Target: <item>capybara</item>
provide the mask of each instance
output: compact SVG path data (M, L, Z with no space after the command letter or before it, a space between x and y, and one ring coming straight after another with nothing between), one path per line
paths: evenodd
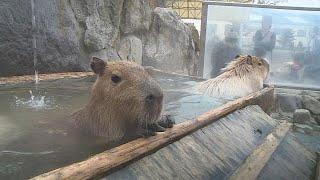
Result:
M261 58L255 56L245 55L237 55L234 60L228 63L226 67L222 69L222 73L216 77L212 79L207 80L203 82L199 85L199 91L210 96L215 97L219 97L229 99L246 96L251 93L259 90L263 88L263 82L267 77L269 70L269 65L267 61Z
M97 76L96 82L94 84L91 91L89 103L83 108L73 114L72 117L77 127L86 132L92 135L106 137L107 142L111 142L119 140L128 134L135 134L147 136L155 134L155 131L162 131L166 128L172 126L174 122L169 119L169 116L161 116L161 114L163 103L163 93L161 88L157 82L153 79L143 67L133 62L124 61L110 62L106 62L103 60L93 56L90 66Z

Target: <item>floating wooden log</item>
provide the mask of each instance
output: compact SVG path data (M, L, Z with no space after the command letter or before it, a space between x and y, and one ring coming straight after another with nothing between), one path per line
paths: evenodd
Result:
M194 120L190 120L176 125L172 128L162 133L159 133L155 136L147 138L140 138L96 155L84 161L60 168L38 176L31 179L86 179L95 177L118 169L135 160L139 159L152 153L167 145L176 141L207 125L212 123L222 117L234 111L242 108L250 104L258 104L262 102L271 101L265 98L273 97L274 87L267 87L259 91L244 97L229 102L221 106L199 116Z

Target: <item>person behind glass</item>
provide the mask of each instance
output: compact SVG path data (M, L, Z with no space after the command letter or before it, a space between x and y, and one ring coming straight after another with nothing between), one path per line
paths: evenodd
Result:
M258 30L255 34L253 38L254 42L254 52L255 56L257 56L266 59L268 62L272 60L272 50L274 49L276 41L276 35L275 33L271 31L272 23L272 17L270 16L263 16L262 20L261 29Z
M312 63L310 64L314 65L319 64L320 58L320 34L319 29L318 27L314 27L311 35L311 39L309 47L309 51L312 59Z
M306 59L307 59L305 63L306 68L304 71L304 77L313 79L314 80L318 80L316 81L320 82L319 78L320 72L320 31L318 27L314 27L311 33L311 39L309 43L309 47L307 52L306 53Z
M217 76L221 73L221 69L225 67L227 63L228 63L234 59L234 58L241 53L238 43L239 39L239 26L236 24L229 24L225 26L225 31L224 33L225 37L222 41L215 43L213 49L211 59L212 66L211 75L212 78Z

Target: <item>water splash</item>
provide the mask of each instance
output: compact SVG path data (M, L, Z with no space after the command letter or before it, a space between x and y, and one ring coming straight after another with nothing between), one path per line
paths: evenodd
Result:
M43 95L34 95L32 91L32 90L29 91L30 97L28 98L19 98L16 96L14 96L15 99L14 104L15 102L14 106L20 108L25 108L37 110L50 109L55 109L59 107L59 106L55 104L55 102L53 98L47 97Z

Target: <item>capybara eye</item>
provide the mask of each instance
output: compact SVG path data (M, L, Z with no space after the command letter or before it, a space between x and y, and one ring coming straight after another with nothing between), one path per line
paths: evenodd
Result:
M119 83L121 81L121 77L120 77L116 75L112 75L111 78L112 82L117 83Z
M263 63L259 62L258 65L261 66L262 64Z

